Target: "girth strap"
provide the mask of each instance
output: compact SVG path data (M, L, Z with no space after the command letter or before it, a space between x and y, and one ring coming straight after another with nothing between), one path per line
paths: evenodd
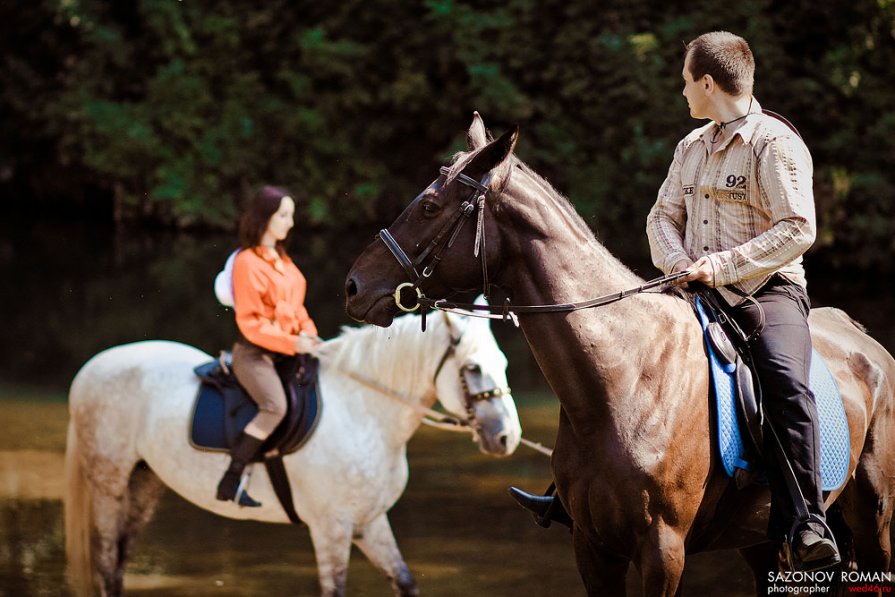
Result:
M264 460L264 463L276 495L280 503L287 515L290 521L295 524L303 524L302 519L298 515L294 507L290 483L283 461L282 455L278 455Z

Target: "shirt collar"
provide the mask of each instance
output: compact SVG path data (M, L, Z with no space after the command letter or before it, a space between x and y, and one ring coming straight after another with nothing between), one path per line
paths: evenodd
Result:
M263 260L271 265L275 265L276 261L276 257L273 253L260 245L254 248L254 253ZM280 257L283 262L291 261L288 256L285 255Z
M763 110L757 99L753 96L751 100L750 107L746 117L742 125L738 127L731 137L722 147L725 147L731 143L736 136L739 136L744 143L750 144L755 133L760 118L756 116L762 114ZM711 139L715 131L715 123L709 123L703 132L701 138L707 149L710 151L712 146Z

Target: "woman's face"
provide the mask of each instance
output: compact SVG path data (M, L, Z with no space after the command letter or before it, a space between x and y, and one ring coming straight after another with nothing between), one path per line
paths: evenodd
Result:
M289 195L282 198L279 209L271 216L264 236L274 241L281 241L285 239L294 224L294 217L295 205L293 200Z

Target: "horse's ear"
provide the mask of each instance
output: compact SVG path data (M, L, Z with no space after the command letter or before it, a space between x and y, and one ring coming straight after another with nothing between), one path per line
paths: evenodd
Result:
M512 153L518 139L519 131L518 124L496 140L486 145L480 151L470 162L464 169L464 173L478 180L483 176L504 162Z
M469 152L480 148L488 143L487 132L483 120L478 112L476 111L473 116L473 120L467 133L467 146Z

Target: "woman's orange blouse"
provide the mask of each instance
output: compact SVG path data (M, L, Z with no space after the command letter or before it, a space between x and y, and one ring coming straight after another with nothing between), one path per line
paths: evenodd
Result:
M314 336L319 334L304 305L307 286L306 279L288 256L283 256L278 264L271 252L260 248L241 250L237 255L233 267L233 286L234 304L237 326L245 338L252 343L268 350L289 355L296 354L295 345L299 333L303 331Z

